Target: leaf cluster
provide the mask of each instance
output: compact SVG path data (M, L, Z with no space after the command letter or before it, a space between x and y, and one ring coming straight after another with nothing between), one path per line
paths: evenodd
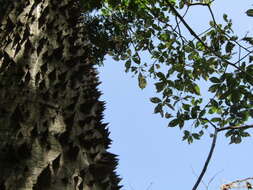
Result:
M190 143L195 139L200 139L208 127L222 128L230 126L239 126L243 124L253 117L253 98L252 94L253 74L253 69L251 51L239 43L239 39L235 34L232 28L232 20L224 13L222 24L217 24L211 9L211 2L201 2L200 4L208 7L213 17L209 24L209 28L198 36L194 36L194 31L189 31L195 38L191 39L181 31L182 24L175 11L186 7L190 8L193 2L183 1L173 1L153 0L149 1L143 0L122 0L120 4L112 5L107 0L102 9L104 17L112 18L111 21L117 23L119 30L124 31L124 37L120 32L118 37L121 43L125 42L124 51L113 51L111 54L115 60L124 60L126 72L132 72L137 76L139 87L143 90L147 85L147 78L152 78L158 95L149 100L155 105L154 112L168 119L168 127L174 127L185 128L183 139ZM226 137L231 137L231 142L236 143L240 142L239 138L248 136L243 133L239 133L232 129ZM239 47L244 56L239 57L239 61L233 62L237 55L235 49ZM253 45L253 37L243 37L243 43ZM148 63L145 62L142 55L149 56L151 61ZM171 21L176 18L176 23Z

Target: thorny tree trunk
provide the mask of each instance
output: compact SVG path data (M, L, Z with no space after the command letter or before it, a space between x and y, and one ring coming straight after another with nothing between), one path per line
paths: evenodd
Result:
M110 142L106 125L101 122L103 116L102 112L104 108L103 103L98 100L100 94L97 88L98 80L93 66L96 60L92 45L87 38L87 32L81 18L78 0L19 0L11 2L4 15L0 19L0 156L0 190L114 190L119 189L118 184L119 180L114 171L117 161L114 155L107 152Z

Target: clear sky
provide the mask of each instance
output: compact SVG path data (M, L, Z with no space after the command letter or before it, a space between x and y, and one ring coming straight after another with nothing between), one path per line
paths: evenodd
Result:
M145 90L140 90L137 85L137 80L130 74L125 73L123 64L108 58L105 63L104 67L99 68L101 84L100 89L103 93L102 100L106 101L105 122L110 122L109 126L111 133L110 137L113 141L112 147L110 151L119 155L119 164L117 172L123 178L122 183L124 186L121 190L169 190L173 189L182 190L190 190L195 182L196 178L202 168L208 153L212 139L207 136L189 145L184 141L182 141L182 132L176 128L166 128L168 121L153 113L153 104L149 102L149 98L155 95L154 87L150 84ZM238 145L229 145L229 139L226 139L223 134L218 137L217 145L212 159L204 179L206 184L216 175L212 182L209 186L209 190L217 190L221 184L248 177L253 177L253 166L252 161L253 153L252 149L253 145L253 141L252 137L243 139L242 143ZM253 17L248 17L244 14L246 10L253 7L251 0L215 0L213 6L215 15L217 20L221 20L223 13L227 13L233 20L235 32L243 36L248 31L253 33ZM209 20L208 11L204 8L199 7L192 10L186 19L196 31L201 31ZM207 188L203 184L199 186L199 190L203 190Z

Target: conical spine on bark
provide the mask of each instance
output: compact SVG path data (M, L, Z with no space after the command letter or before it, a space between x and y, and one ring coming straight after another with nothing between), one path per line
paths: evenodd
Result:
M119 179L114 171L117 164L116 156L107 151L111 142L109 138L109 133L106 125L102 123L104 103L99 100L100 92L96 89L99 83L96 72L93 66L100 55L95 55L94 46L90 41L87 34L88 31L80 12L79 1L75 0L21 0L17 1L10 1L4 15L0 17L0 140L0 190L113 190L119 189Z

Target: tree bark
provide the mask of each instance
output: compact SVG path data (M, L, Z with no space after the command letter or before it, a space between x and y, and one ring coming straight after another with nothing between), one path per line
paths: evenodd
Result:
M100 55L96 55L95 48L89 39L88 30L82 18L79 4L77 0L21 0L17 1L10 1L4 13L0 18L0 145L0 190L114 190L119 189L119 179L114 171L117 164L116 156L107 151L111 142L106 124L102 123L104 103L99 100L100 92L96 89L99 83L96 71L93 66Z

